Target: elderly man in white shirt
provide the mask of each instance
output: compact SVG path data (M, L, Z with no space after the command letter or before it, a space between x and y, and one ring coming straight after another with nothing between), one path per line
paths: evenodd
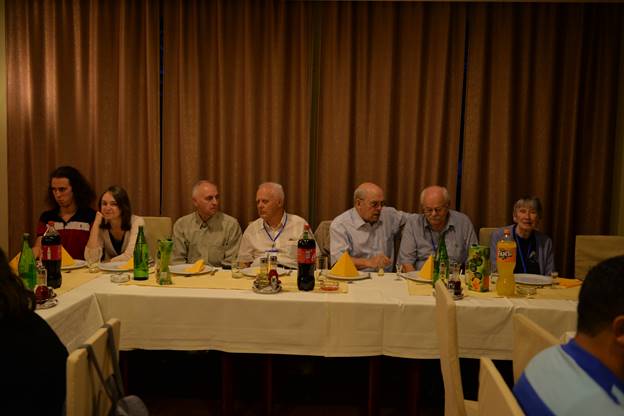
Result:
M330 227L330 248L332 264L336 262L343 252L347 251L352 258L357 269L368 271L376 271L382 268L388 271L392 270L394 255L394 242L396 237L409 215L392 207L385 207L384 192L382 188L373 183L363 183L354 191L354 207L344 212L333 220Z
M303 218L285 211L284 206L285 197L283 188L279 183L267 182L260 185L257 191L256 198L257 209L260 217L249 225L243 234L238 255L238 262L245 267L259 264L259 259L271 251L277 255L278 264L284 267L297 268L297 244L307 222ZM311 231L309 237L313 237Z

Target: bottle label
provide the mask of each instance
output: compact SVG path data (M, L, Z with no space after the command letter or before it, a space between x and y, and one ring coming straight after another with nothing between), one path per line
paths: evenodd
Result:
M497 262L515 263L516 259L515 258L515 253L516 255L515 249L510 249L501 248L497 249Z
M300 264L314 264L316 259L316 250L314 249L298 248L297 251L297 262Z
M48 261L61 260L61 245L55 245L49 246L43 245L42 248L42 252L41 257L43 261Z

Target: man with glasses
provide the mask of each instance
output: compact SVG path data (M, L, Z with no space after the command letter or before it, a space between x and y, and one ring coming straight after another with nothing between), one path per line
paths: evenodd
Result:
M419 270L430 255L434 256L442 236L445 240L448 254L451 261L462 263L466 262L469 246L478 242L471 220L465 214L450 209L450 197L447 189L439 186L431 186L426 188L421 192L420 199L422 215L414 215L407 221L402 236L399 254L399 262L405 271Z
M343 213L333 220L330 227L330 248L332 265L336 262L343 252L347 251L352 258L357 269L367 271L377 271L382 268L388 271L392 270L394 251L394 240L409 215L390 207L385 207L384 192L382 188L373 183L363 183L354 191L354 207Z

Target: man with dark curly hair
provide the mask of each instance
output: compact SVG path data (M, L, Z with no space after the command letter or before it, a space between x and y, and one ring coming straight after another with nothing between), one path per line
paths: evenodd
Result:
M63 166L55 169L50 175L46 202L52 209L41 213L37 227L37 239L32 251L38 257L41 249L41 238L45 232L49 221L54 222L54 226L61 236L62 245L73 258L84 259L84 250L89 238L91 226L95 219L96 212L91 206L95 198L95 194L89 183L76 168L69 166Z

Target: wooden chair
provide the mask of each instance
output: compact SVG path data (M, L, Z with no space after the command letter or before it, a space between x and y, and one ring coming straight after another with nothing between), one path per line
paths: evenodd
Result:
M83 348L78 348L70 354L67 360L67 383L66 412L67 416L98 415L107 415L111 407L111 403L94 368L89 364L87 350ZM84 343L92 346L103 373L104 378L108 378L113 372L113 362L107 346L107 328L101 327ZM119 346L120 320L111 319L107 322L112 328L115 340L115 351L117 354Z
M471 415L476 415L478 410L477 402L464 399L459 361L457 327L456 310L455 303L443 282L439 280L435 286L436 307L435 311L436 317L436 330L439 341L440 358L445 392L445 416L456 415L462 416Z
M624 236L594 235L577 235L575 247L575 278L584 280L589 270L601 261L619 255L624 255Z
M495 227L481 227L479 231L479 244L485 246L490 246L491 236L493 232L498 229Z
M480 363L478 403L478 412L479 416L498 416L502 415L511 416L520 416L524 414L520 406L491 359L481 356Z
M149 248L150 257L155 260L156 254L158 250L158 240L171 237L172 233L172 219L169 217L151 217L143 217L145 224L144 228L146 240Z
M518 380L529 362L534 356L543 350L551 346L560 344L559 340L543 328L527 317L519 314L513 314L513 344L512 351L513 363L514 383Z
M314 234L315 238L320 250L320 255L324 255L330 258L330 230L331 220L326 220L320 222Z

